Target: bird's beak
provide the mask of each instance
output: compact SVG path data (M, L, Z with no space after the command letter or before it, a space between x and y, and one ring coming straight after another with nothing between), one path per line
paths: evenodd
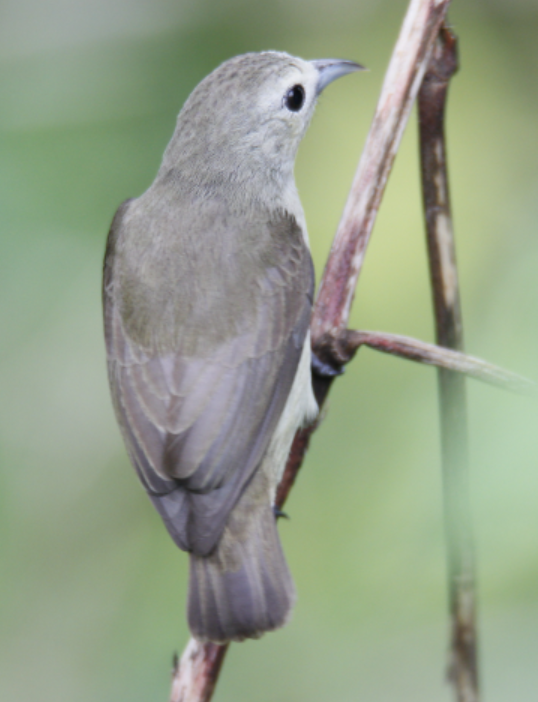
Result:
M317 86L317 94L319 95L326 86L338 78L356 71L367 70L364 66L354 62L346 60L334 59L322 59L309 61L317 70L319 76Z

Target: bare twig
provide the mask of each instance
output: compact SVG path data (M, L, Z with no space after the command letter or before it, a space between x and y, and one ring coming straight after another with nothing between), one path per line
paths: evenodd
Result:
M411 0L387 71L370 130L333 243L320 286L311 324L312 346L316 355L330 365L340 366L339 360L332 355L326 344L327 336L336 337L346 330L355 289L362 267L366 249L397 149L429 60L435 39L446 14L450 0ZM315 425L297 434L282 481L293 484L297 472L301 466L311 433L315 430ZM314 377L314 389L319 406L323 405L332 383L331 379Z
M319 291L311 327L314 349L318 340L326 333L336 334L346 328L358 278L363 264L366 249L384 190L412 105L416 97L429 60L434 42L451 0L411 0L406 16L389 65L372 124L328 259Z
M440 369L438 373L440 406L444 507L448 557L449 594L452 623L451 658L448 674L458 702L479 702L475 590L475 570L469 490L465 377L449 370ZM456 38L447 28L443 28L436 41L433 54L419 94L419 117L422 182L432 289L433 293L438 344L454 349L463 350L463 335L457 272L448 187L444 130L445 103L449 80L457 68Z
M459 351L421 341L410 337L382 332L346 330L337 337L330 337L319 344L325 348L327 342L331 344L329 356L343 365L348 362L360 347L364 345L376 350L410 360L460 373L507 390L527 395L536 393L536 383L524 377Z
M345 329L356 284L362 265L366 247L398 145L429 60L435 38L446 13L450 0L411 0L387 73L374 119L325 270L311 324L313 348L325 332ZM170 702L208 702L211 698L226 647L199 643L191 639L174 673L172 691L178 691ZM301 465L313 427L297 433L279 491L279 504L283 503ZM314 388L319 404L323 404L331 384L330 380L318 379L314 380ZM209 663L213 655L215 663Z
M175 661L173 673L173 679L170 702L207 702L211 699L226 652L228 647L210 643L202 644L191 638L183 653L180 661Z

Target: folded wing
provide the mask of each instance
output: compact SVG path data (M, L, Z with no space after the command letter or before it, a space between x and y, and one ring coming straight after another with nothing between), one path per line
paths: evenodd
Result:
M285 212L262 221L257 237L265 237L269 243L255 263L260 274L253 278L238 276L236 292L245 302L237 309L249 311L234 318L234 333L194 355L181 342L181 327L177 343L162 349L156 344L141 344L130 335L121 306L121 281L116 270L121 241L130 234L129 227L123 225L125 210L130 206L126 202L118 211L111 228L105 260L103 297L110 382L116 411L130 455L140 478L178 546L199 555L209 554L219 539L229 514L260 463L283 409L292 385L309 325L314 281L310 255L295 219ZM196 320L208 318L197 312L208 301L194 298L188 319L183 322L185 334L192 335ZM217 304L226 305L226 290L221 297L215 296ZM202 326L197 333L203 338Z

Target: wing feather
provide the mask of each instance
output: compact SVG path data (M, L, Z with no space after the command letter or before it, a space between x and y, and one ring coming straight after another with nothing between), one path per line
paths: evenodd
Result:
M130 330L131 318L122 309L122 295L127 284L117 270L117 256L125 238L133 234L131 225L123 224L128 204L124 204L114 219L108 241L104 277L105 334L107 339L110 381L116 410L129 452L138 474L176 543L182 548L203 556L211 551L220 537L229 514L260 463L286 402L296 372L309 323L313 288L313 270L309 252L295 219L285 212L276 221L268 219L255 234L259 238L274 237L270 256L262 251L257 276L251 280L237 276L231 304L238 312L233 318L225 307L221 312L230 320L235 332L193 355L181 342L181 330L190 338L197 336L191 326L204 319L208 300L198 303L189 299L192 315L182 323L177 343L164 349L138 340ZM143 328L140 338L147 341L153 331ZM217 302L228 294L225 289L221 296L213 295ZM199 328L199 336L203 339L204 327Z

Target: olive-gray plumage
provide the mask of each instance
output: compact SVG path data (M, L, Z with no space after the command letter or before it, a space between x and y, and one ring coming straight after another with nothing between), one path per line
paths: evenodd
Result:
M116 413L132 461L143 484L177 545L191 554L188 617L192 633L197 639L221 642L256 637L285 623L294 600L294 587L279 541L272 506L294 432L317 413L310 377L309 327L314 281L304 218L293 180L294 157L322 87L331 80L359 67L346 61L308 62L278 52L238 56L216 69L193 92L180 113L177 126L153 185L139 198L125 202L116 213L109 235L104 268L103 295L109 377Z

